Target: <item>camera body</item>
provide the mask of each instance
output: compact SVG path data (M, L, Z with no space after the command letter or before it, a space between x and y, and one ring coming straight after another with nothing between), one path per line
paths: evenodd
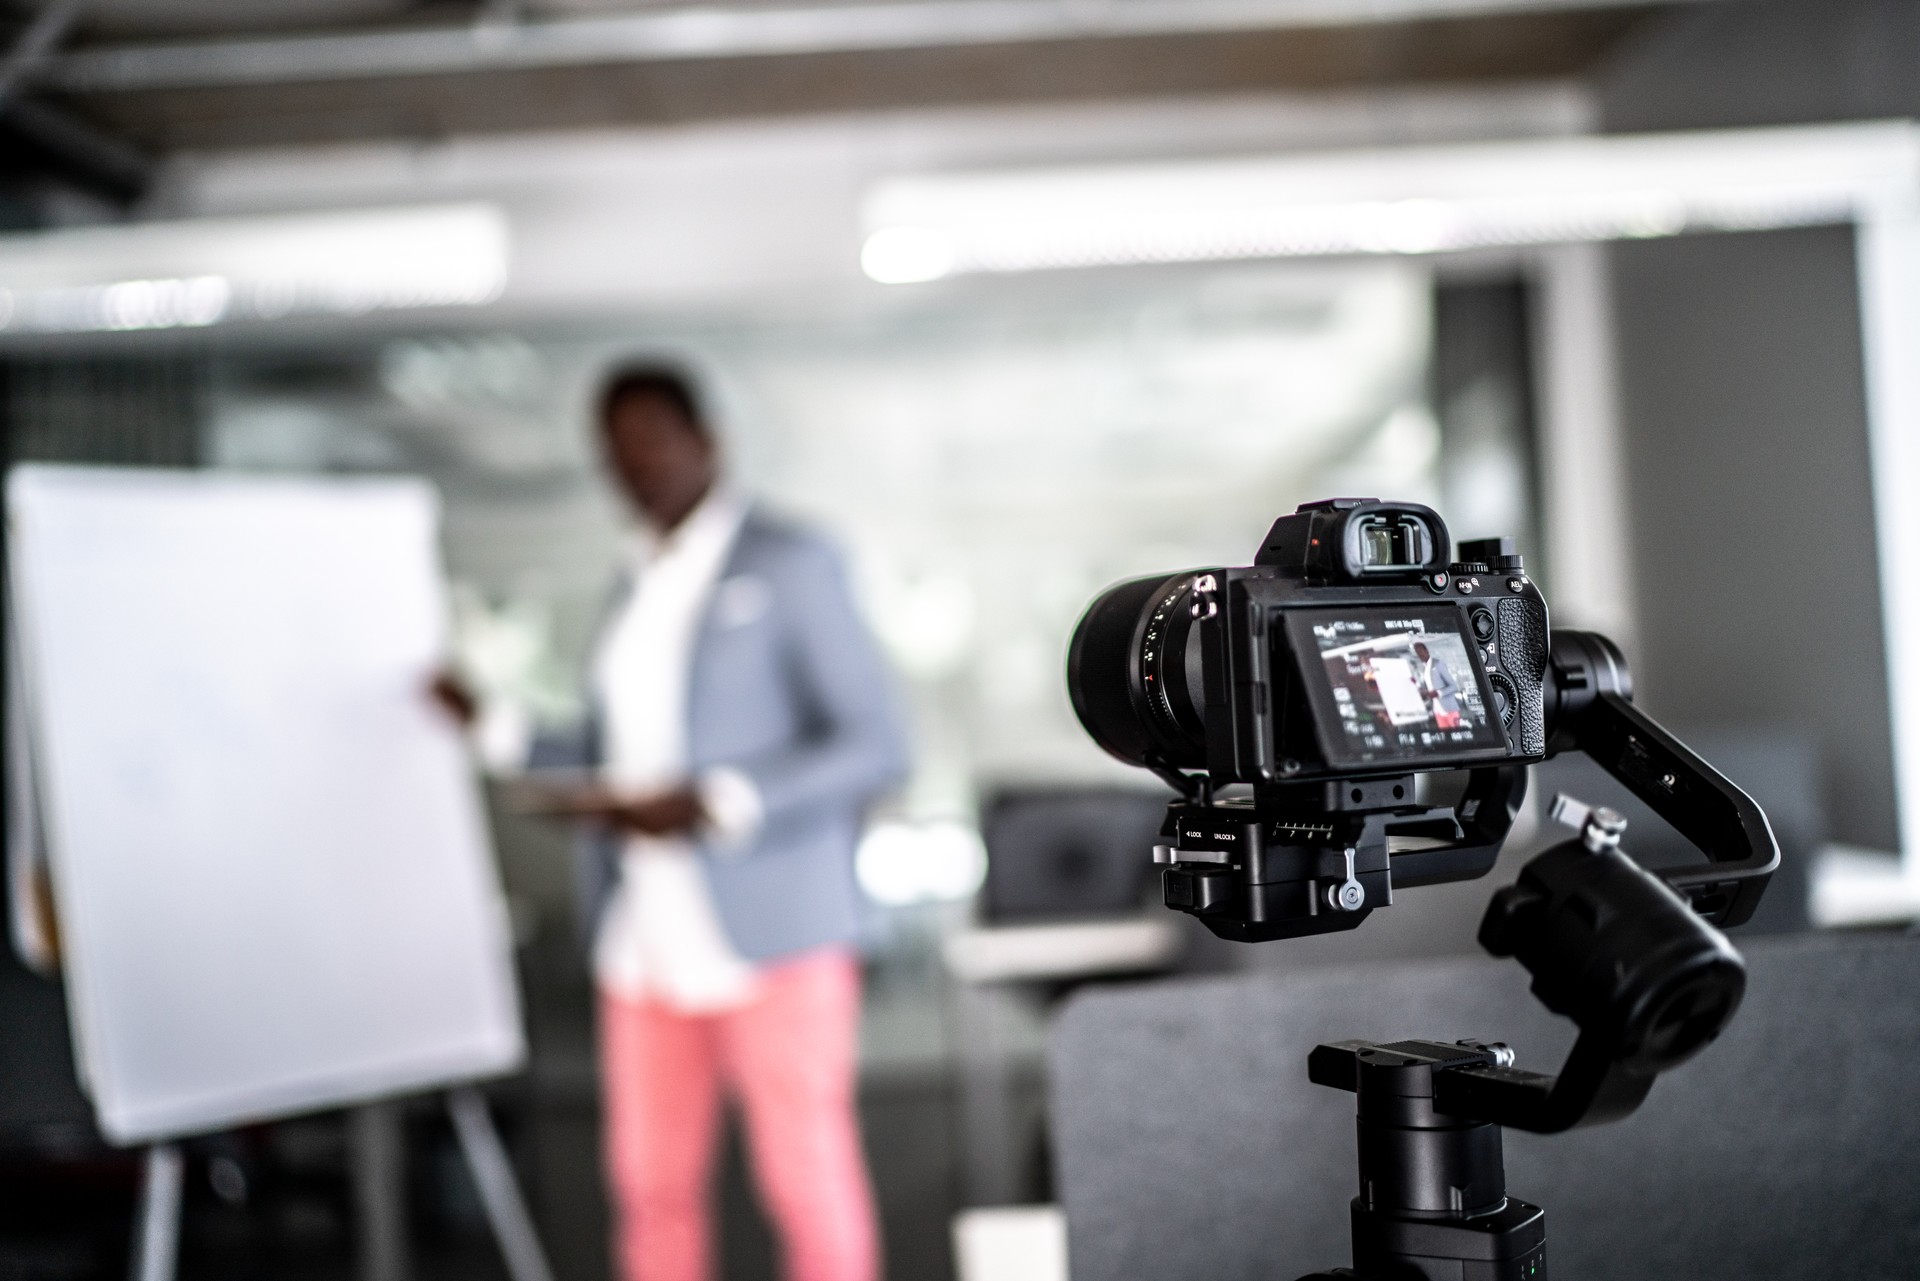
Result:
M1276 521L1250 567L1213 569L1121 584L1093 604L1073 637L1069 679L1077 713L1096 741L1123 760L1165 772L1203 771L1214 786L1248 782L1259 787L1372 778L1541 760L1546 751L1544 692L1549 646L1547 606L1507 539L1467 543L1454 562L1445 525L1429 507L1365 499L1335 499L1307 504Z
M1099 596L1083 615L1070 646L1068 679L1074 708L1089 734L1115 757L1153 771L1176 790L1153 855L1162 866L1165 905L1198 917L1217 936L1251 942L1353 929L1401 889L1479 877L1492 868L1524 796L1528 765L1569 749L1588 755L1707 855L1707 865L1662 869L1659 878L1713 924L1739 924L1752 913L1778 855L1764 816L1743 793L1632 704L1631 673L1615 645L1595 633L1549 630L1547 606L1508 538L1466 542L1454 556L1440 516L1420 504L1337 499L1307 504L1275 522L1251 565L1122 582Z
M1455 562L1444 522L1427 506L1364 499L1313 502L1276 521L1251 565L1123 582L1097 599L1080 622L1070 649L1069 682L1076 712L1096 741L1124 761L1151 769L1178 789L1156 848L1166 905L1196 916L1221 937L1253 942L1354 928L1399 888L1475 877L1490 869L1524 788L1524 767L1547 753L1548 609L1508 539L1469 543ZM1466 791L1443 805L1421 797L1415 774L1466 770ZM1251 783L1252 796L1215 797L1216 789Z

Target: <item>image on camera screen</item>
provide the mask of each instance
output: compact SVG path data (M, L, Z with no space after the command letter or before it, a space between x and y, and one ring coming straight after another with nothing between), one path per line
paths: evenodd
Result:
M1301 620L1317 654L1337 724L1323 724L1322 743L1336 763L1394 758L1448 757L1506 748L1504 733L1489 712L1479 669L1469 652L1456 613L1399 609L1317 612ZM1311 678L1314 663L1305 652L1302 666ZM1324 718L1328 700L1316 697Z

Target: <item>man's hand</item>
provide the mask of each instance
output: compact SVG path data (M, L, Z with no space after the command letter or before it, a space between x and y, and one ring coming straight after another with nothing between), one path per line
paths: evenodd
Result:
M706 816L699 794L690 786L682 786L629 803L618 816L621 827L641 834L656 836L676 836L690 833L704 823Z
M700 797L692 786L686 785L638 797L595 784L556 786L527 781L515 789L521 809L552 817L578 820L636 834L662 837L687 835L707 821Z
M426 691L429 697L464 729L471 729L478 718L479 712L478 698L462 679L447 669L443 669L435 674Z

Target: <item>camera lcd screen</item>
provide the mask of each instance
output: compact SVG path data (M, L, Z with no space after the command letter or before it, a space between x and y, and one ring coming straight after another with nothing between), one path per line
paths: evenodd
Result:
M1469 648L1458 609L1450 607L1397 606L1288 612L1288 629L1315 715L1318 739L1331 765L1346 766L1389 762L1470 759L1507 752L1506 734L1491 707L1491 692L1481 666Z

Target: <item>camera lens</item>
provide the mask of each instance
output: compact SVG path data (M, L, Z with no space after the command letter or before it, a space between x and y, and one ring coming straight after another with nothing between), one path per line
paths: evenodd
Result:
M1069 651L1068 687L1076 714L1090 735L1108 752L1133 765L1155 763L1182 769L1205 768L1204 699L1199 632L1194 621L1194 573L1165 578L1137 579L1114 586L1094 601L1077 626Z

